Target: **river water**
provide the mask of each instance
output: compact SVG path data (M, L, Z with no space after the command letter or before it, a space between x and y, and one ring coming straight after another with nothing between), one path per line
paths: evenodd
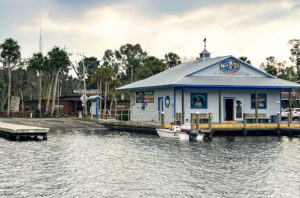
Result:
M177 140L163 139L157 136L115 132L71 130L67 132L53 132L48 135L48 141L28 141L16 142L0 138L0 197L88 197L214 197L300 197L300 138L274 137L237 137L233 138L219 137L214 138L212 142L181 142Z

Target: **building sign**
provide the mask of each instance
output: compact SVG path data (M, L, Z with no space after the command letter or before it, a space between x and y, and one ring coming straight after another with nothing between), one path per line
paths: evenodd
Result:
M137 91L136 94L136 103L154 103L154 91Z
M226 59L228 60L223 61L219 64L219 68L222 72L229 73L234 73L240 70L240 65L237 61L230 59Z
M95 94L93 95L97 94L98 94L98 93L97 89L86 89L86 94ZM84 90L82 89L76 89L78 90L73 90L73 93L76 94L84 94Z

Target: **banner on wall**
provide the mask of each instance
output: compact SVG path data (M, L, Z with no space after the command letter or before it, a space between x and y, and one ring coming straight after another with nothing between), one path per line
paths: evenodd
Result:
M136 103L154 103L154 92L153 90L151 91L136 91Z

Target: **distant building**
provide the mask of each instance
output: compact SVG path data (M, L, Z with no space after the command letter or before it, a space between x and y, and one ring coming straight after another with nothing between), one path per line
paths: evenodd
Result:
M191 119L191 113L213 114L213 122L236 121L242 121L244 113L256 113L256 102L255 98L257 92L257 111L261 114L265 114L269 118L281 111L281 92L289 91L296 88L300 88L299 84L277 78L230 55L212 58L210 57L210 53L204 48L200 55L199 60L178 65L172 68L150 77L118 88L117 90L129 90L131 95L130 103L131 117L131 121L160 121L162 112L164 112L166 122L170 122L180 120Z

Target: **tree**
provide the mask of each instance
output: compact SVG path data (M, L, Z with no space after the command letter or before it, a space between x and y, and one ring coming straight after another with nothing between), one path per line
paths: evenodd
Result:
M143 51L140 44L136 44L134 45L130 44L126 44L121 46L119 52L116 52L116 57L120 59L121 64L120 69L123 71L125 71L125 75L123 80L128 83L128 82L132 82L135 81L134 76L134 74L137 68L142 65L142 62L148 57L147 52Z
M181 59L176 53L170 52L166 54L165 55L163 61L166 66L166 69L169 69L177 65L181 64Z
M8 67L8 100L7 115L11 114L10 113L11 103L11 71L13 66L15 66L20 59L21 58L20 47L17 42L11 38L9 38L5 40L3 44L0 45L0 49L2 50L0 55L4 66Z
M115 74L111 68L107 67L103 67L103 79L105 83L104 96L104 116L106 116L107 102L108 97L107 99L107 97L109 89L109 84L113 79L115 76Z
M283 79L292 81L296 80L296 74L294 68L291 66L286 66L286 62L278 62L275 58L274 56L270 56L266 58L266 63L261 63L260 68L266 72L276 77Z
M48 52L50 66L54 68L55 79L53 88L52 103L52 107L51 114L54 114L55 102L57 87L58 82L59 74L67 69L69 64L68 56L65 50L63 50L58 47L54 47L50 52Z
M293 63L296 68L297 81L298 80L300 80L300 39L291 39L290 41L289 39L289 44L292 46L290 50L291 55L290 58L291 62Z
M39 79L39 91L38 104L38 108L39 114L41 117L42 113L41 103L42 99L42 73L45 69L45 57L41 54L43 53L36 53L29 59L28 64L29 64L28 69L34 71L36 73L38 73Z
M251 64L251 60L247 59L249 58L245 56L241 56L240 58L239 56L239 59L249 64Z
M276 61L274 56L270 56L266 58L266 65L265 63L261 63L260 68L266 72L274 76L277 76L278 70L277 65L278 67L278 65L277 61Z
M97 91L99 96L102 96L102 83L105 77L104 71L104 67L100 67L102 68L99 68L95 71L91 77L91 81L97 85ZM102 100L100 100L99 106L100 111L99 112L103 111L102 110Z

